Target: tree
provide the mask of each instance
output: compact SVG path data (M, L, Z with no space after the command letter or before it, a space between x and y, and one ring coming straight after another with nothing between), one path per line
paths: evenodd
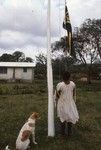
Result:
M0 58L0 62L13 62L14 60L13 56L10 54L4 53Z
M17 62L24 62L25 60L25 54L24 53L19 51L15 51L12 55L14 57L14 61Z
M67 39L67 37L65 36L63 37L61 37L59 41L54 41L56 42L52 43L52 46L51 44L52 50L53 52L57 50L59 51L62 50L64 52L67 48L67 43L66 45Z
M33 62L33 59L30 57L25 57L25 54L24 53L19 51L15 51L13 54L9 54L5 53L0 57L0 61L5 62Z
M46 78L47 72L47 68L46 70L47 66L46 67L47 58L42 54L38 54L40 55L36 56L36 63L35 70L35 74L37 78Z
M65 54L66 51L68 51L68 42L67 44L68 40L68 37L66 36L62 37L61 36L60 40L53 43L52 44L51 46L53 54L54 52L55 51L61 51ZM74 50L73 41L72 42L72 50L71 55L74 59L76 55Z
M40 55L36 56L36 63L41 63L39 64L45 65L47 61L47 58L42 54L38 54Z
M59 80L65 70L67 70L71 71L72 67L74 63L74 59L71 57L64 57L64 55L61 55L61 57L57 57L57 58L52 60L53 70L54 77L57 77L55 78L59 77Z
M26 57L25 60L25 62L33 62L33 59L30 57Z
M91 37L93 44L95 48L96 50L97 48L98 54L101 60L101 19L96 19L90 20L92 19L87 19L83 24L81 30L81 32L85 33L84 34L88 33L88 36Z
M97 38L96 32L98 28L99 27L96 27L94 23L95 21L96 20L87 19L77 31L77 34L75 34L74 39L74 48L76 53L76 57L78 62L81 63L85 65L87 71L87 75L88 83L91 83L91 76L93 63L98 59L99 53L98 44L100 44L96 42L96 38ZM101 28L100 29L101 31Z

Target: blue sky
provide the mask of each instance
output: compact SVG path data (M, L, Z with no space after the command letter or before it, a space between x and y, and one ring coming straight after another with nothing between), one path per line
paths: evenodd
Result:
M46 49L47 41L46 37L47 33L46 34L47 22L47 1L49 0L0 0L0 51L0 55L4 53L12 53L17 50L19 50L23 52L28 56L35 58L35 54L36 55L41 52L46 53ZM73 27L80 26L86 18L101 18L101 11L100 6L101 0L68 0L67 4L68 6L70 17L72 24ZM60 37L65 35L65 32L63 28L62 29L62 24L64 16L64 0L51 0L51 38L52 42L59 39Z

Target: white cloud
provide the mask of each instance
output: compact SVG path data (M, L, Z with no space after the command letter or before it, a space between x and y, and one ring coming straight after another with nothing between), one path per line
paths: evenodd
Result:
M1 54L8 51L8 52L12 52L17 49L21 49L23 51L29 56L29 55L28 51L31 50L31 55L33 52L33 58L35 54L35 52L40 51L43 49L45 52L46 46L46 40L47 32L46 34L47 28L47 0L0 0L0 42ZM81 23L87 18L101 18L100 0L84 0L86 1L80 0L71 0L67 3L68 7L70 16L73 27L76 26L80 26ZM62 36L65 35L65 31L62 27L62 24L64 16L64 0L60 1L60 5L58 0L52 0L51 3L51 30L52 42L58 39Z
M90 19L97 18L101 18L101 13L100 4L100 0L83 0L85 1L81 0L72 0L68 2L69 11L70 13L73 26L80 26L86 18L92 18Z

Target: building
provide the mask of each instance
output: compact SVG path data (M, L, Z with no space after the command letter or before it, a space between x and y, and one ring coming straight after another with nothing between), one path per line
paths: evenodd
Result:
M34 65L35 67L34 63L26 62L0 62L0 81L11 82L21 82L23 81L32 82L34 77Z

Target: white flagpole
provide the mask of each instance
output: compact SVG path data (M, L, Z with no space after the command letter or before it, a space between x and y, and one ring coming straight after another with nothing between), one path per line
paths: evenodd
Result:
M54 137L55 132L54 129L54 108L53 93L53 74L52 70L51 55L51 24L50 17L51 19L50 15L51 13L51 9L50 7L51 3L50 1L52 0L48 0L48 4L47 17L47 75L48 91L48 136L53 137Z

